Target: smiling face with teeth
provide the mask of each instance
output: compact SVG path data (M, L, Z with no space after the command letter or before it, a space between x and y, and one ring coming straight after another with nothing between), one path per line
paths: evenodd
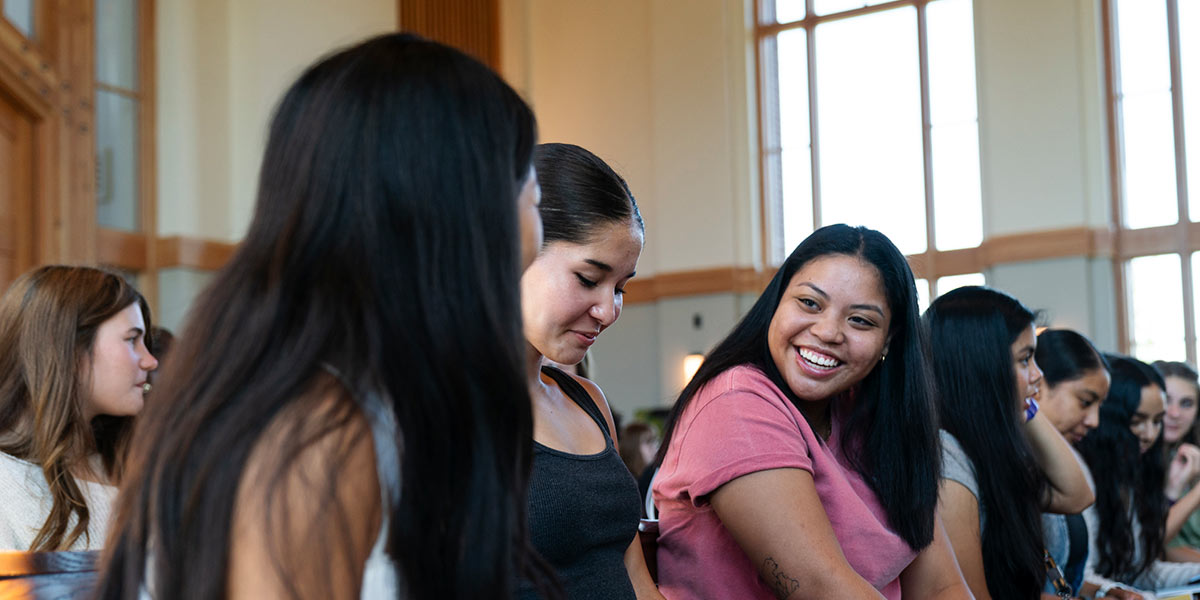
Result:
M825 403L862 381L880 361L887 345L891 314L881 278L875 267L855 256L832 254L813 259L798 270L790 280L768 328L768 344L773 361L783 379L798 398L808 402Z

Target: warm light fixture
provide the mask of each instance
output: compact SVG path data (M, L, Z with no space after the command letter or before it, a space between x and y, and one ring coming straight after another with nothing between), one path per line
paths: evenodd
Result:
M706 358L702 353L690 353L684 358L683 367L685 384L691 380Z

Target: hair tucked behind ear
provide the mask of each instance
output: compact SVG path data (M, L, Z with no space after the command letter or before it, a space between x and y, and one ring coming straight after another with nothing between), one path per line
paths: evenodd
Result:
M405 34L379 36L318 61L293 84L276 110L263 159L255 217L237 253L198 300L136 436L131 481L122 491L99 597L136 599L144 583L159 597L188 600L224 597L229 576L235 500L252 451L279 419L299 419L298 430L322 433L337 427L299 409L332 365L353 395L375 390L391 407L399 427L397 438L376 440L396 447L401 481L400 501L387 512L386 551L400 569L403 598L510 599L519 572L544 583L551 576L531 548L525 519L526 491L532 455L532 409L523 375L524 345L519 306L521 255L516 198L530 171L535 134L534 116L513 90L485 66L455 49ZM279 436L282 446L270 454L282 458L260 485L272 486L313 443L312 436ZM275 550L335 556L338 539ZM336 486L343 457L334 455L315 481L326 488ZM291 563L277 552L275 565L282 581L294 581ZM345 517L346 507L329 503L329 518ZM322 596L324 591L292 588L292 595Z
M1011 347L1021 333L1033 326L1035 314L1011 296L989 288L969 286L947 292L932 303L924 317L929 327L942 428L954 435L975 468L978 481L980 513L986 517L981 533L983 562L989 593L996 598L1036 598L1045 578L1040 504L1047 484L1018 421L1020 401Z
M99 416L86 422L83 403L87 383L80 376L89 360L99 325L136 302L140 306L147 328L152 320L145 300L122 276L91 267L47 266L30 271L16 280L0 299L0 451L41 466L51 493L51 511L29 549L41 551L68 550L88 529L91 512L74 474L77 469L88 469L88 456L99 453L108 479L114 483L120 481L132 417Z
M1140 405L1143 389L1150 386L1165 391L1165 384L1160 374L1144 363L1127 356L1105 355L1110 366L1111 382L1108 395L1101 405L1099 426L1076 445L1090 467L1096 486L1096 510L1099 516L1097 573L1129 582L1147 570L1165 551L1165 528L1168 505L1165 494L1166 457L1161 433L1155 442L1145 453L1141 453L1138 440L1131 428L1132 420ZM1131 513L1135 514L1140 526L1141 540L1135 540Z
M906 260L886 236L869 228L832 225L817 229L792 252L743 320L711 351L697 373L681 393L664 426L664 436L655 463L662 464L680 416L703 386L726 370L741 365L752 365L763 371L794 403L798 402L779 373L770 354L767 338L770 323L785 291L795 273L812 260L831 255L855 256L879 271L892 317L888 330L890 338L887 360L879 363L856 388L854 408L844 428L843 451L876 494L887 514L889 525L914 549L922 549L932 541L940 464L926 338L918 317L915 282Z

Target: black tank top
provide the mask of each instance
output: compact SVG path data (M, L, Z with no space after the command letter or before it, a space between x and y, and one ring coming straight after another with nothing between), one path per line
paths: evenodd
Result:
M538 551L554 568L570 600L635 600L635 594L624 564L624 553L635 538L640 514L640 505L637 484L617 452L604 417L586 390L571 376L553 367L543 367L542 372L554 379L564 393L587 412L604 434L606 446L601 453L590 455L575 455L552 449L535 442L528 506L532 542ZM519 598L532 600L538 597L526 582L522 582Z

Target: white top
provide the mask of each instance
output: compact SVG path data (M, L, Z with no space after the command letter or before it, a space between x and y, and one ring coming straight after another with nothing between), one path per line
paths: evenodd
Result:
M1082 512L1088 530L1089 552L1085 569L1085 581L1101 586L1119 587L1136 591L1142 595L1145 600L1155 600L1157 596L1150 590L1182 585L1200 574L1200 564L1172 562L1161 560L1154 561L1148 569L1132 582L1133 586L1123 584L1114 580L1106 578L1095 572L1099 562L1098 544L1097 540L1100 524L1097 510L1094 503ZM1131 506L1132 535L1136 545L1134 559L1139 561L1144 550L1141 546L1140 523ZM1083 470L1090 488L1095 494L1095 485L1090 469L1083 465Z
M0 550L29 550L38 532L44 524L52 508L52 501L48 483L41 468L37 465L0 452ZM86 500L90 515L87 535L79 537L69 550L97 550L102 548L108 531L111 509L117 494L117 487L76 479ZM74 525L76 517L72 515L71 525Z

